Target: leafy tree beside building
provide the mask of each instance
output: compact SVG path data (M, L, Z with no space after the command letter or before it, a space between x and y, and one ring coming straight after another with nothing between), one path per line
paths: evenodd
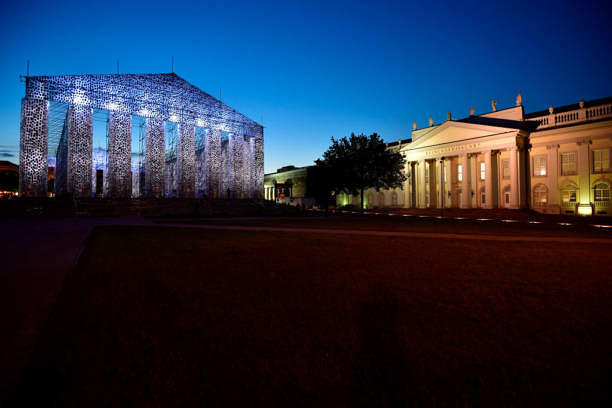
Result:
M406 178L404 171L405 160L401 153L390 150L376 132L368 136L363 134L355 135L353 132L349 138L331 139L332 143L321 159L316 160L316 164L328 178L327 187L338 193L343 192L355 195L360 194L362 211L364 206L364 191L369 188L374 188L378 191L382 189L389 189L401 187Z

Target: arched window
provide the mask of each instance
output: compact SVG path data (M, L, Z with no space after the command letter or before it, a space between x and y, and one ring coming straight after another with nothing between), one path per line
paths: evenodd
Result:
M577 201L578 189L576 185L572 183L568 183L561 187L561 205L564 207L574 207Z
M393 192L392 195L392 205L393 207L397 207L398 205L398 196L397 192Z
M379 192L378 195L378 207L382 208L383 206L384 208L384 202L385 202L384 198L384 194L383 192Z
M541 208L546 207L548 200L548 189L544 184L539 184L534 187L533 192L533 204L534 208Z
M485 187L483 187L480 189L480 193L481 205L485 205L486 203L486 196Z
M610 186L608 183L604 182L599 182L594 185L594 201L600 203L609 202L610 200Z

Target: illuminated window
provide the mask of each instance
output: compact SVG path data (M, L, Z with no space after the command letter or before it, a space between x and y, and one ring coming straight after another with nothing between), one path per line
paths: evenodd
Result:
M486 195L485 188L481 188L480 192L481 198L481 203L482 205L486 204Z
M576 166L577 158L577 154L574 150L574 152L565 152L560 154L561 175L575 175L577 167Z
M597 183L594 187L594 201L599 202L605 202L610 201L610 187L608 183L602 182L601 183Z
M593 173L599 173L606 172L610 171L610 153L609 149L603 149L599 150L593 150Z
M546 176L547 172L546 165L546 156L542 155L538 156L534 156L533 161L533 175L536 176Z
M542 184L539 184L534 187L533 192L533 206L536 208L541 208L546 206L547 204L548 194L548 190L546 186Z
M486 176L485 168L485 164L484 162L480 162L480 180L485 180L485 174Z
M503 191L504 198L504 202L507 206L508 205L510 204L511 196L511 188L509 185L505 187Z
M462 173L463 167L462 169L462 164L458 164L457 169L457 179L460 183L463 179L463 171Z
M510 177L510 161L506 159L507 160L502 160L502 175L503 179L509 179Z
M576 203L577 191L575 188L568 188L562 190L561 195L562 204L566 205L570 205Z

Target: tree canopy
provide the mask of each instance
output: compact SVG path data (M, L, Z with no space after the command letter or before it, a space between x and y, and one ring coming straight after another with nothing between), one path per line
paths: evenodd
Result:
M349 138L331 139L332 144L324 153L322 159L316 160L317 166L321 167L328 178L328 186L335 191L361 195L361 208L363 209L364 190L368 188L383 189L389 189L401 187L406 178L404 171L405 160L402 154L389 149L376 132L368 136L363 134L355 135L353 132Z

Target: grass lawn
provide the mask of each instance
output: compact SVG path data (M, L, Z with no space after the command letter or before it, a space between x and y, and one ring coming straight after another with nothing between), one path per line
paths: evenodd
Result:
M69 275L17 392L11 396L23 406L27 402L76 406L140 405L157 406L233 404L274 406L351 405L378 406L413 401L407 405L465 406L532 405L566 405L608 399L612 364L612 282L610 275L612 252L607 244L529 243L336 235L332 234L225 231L145 227L104 227L95 229L75 271Z

